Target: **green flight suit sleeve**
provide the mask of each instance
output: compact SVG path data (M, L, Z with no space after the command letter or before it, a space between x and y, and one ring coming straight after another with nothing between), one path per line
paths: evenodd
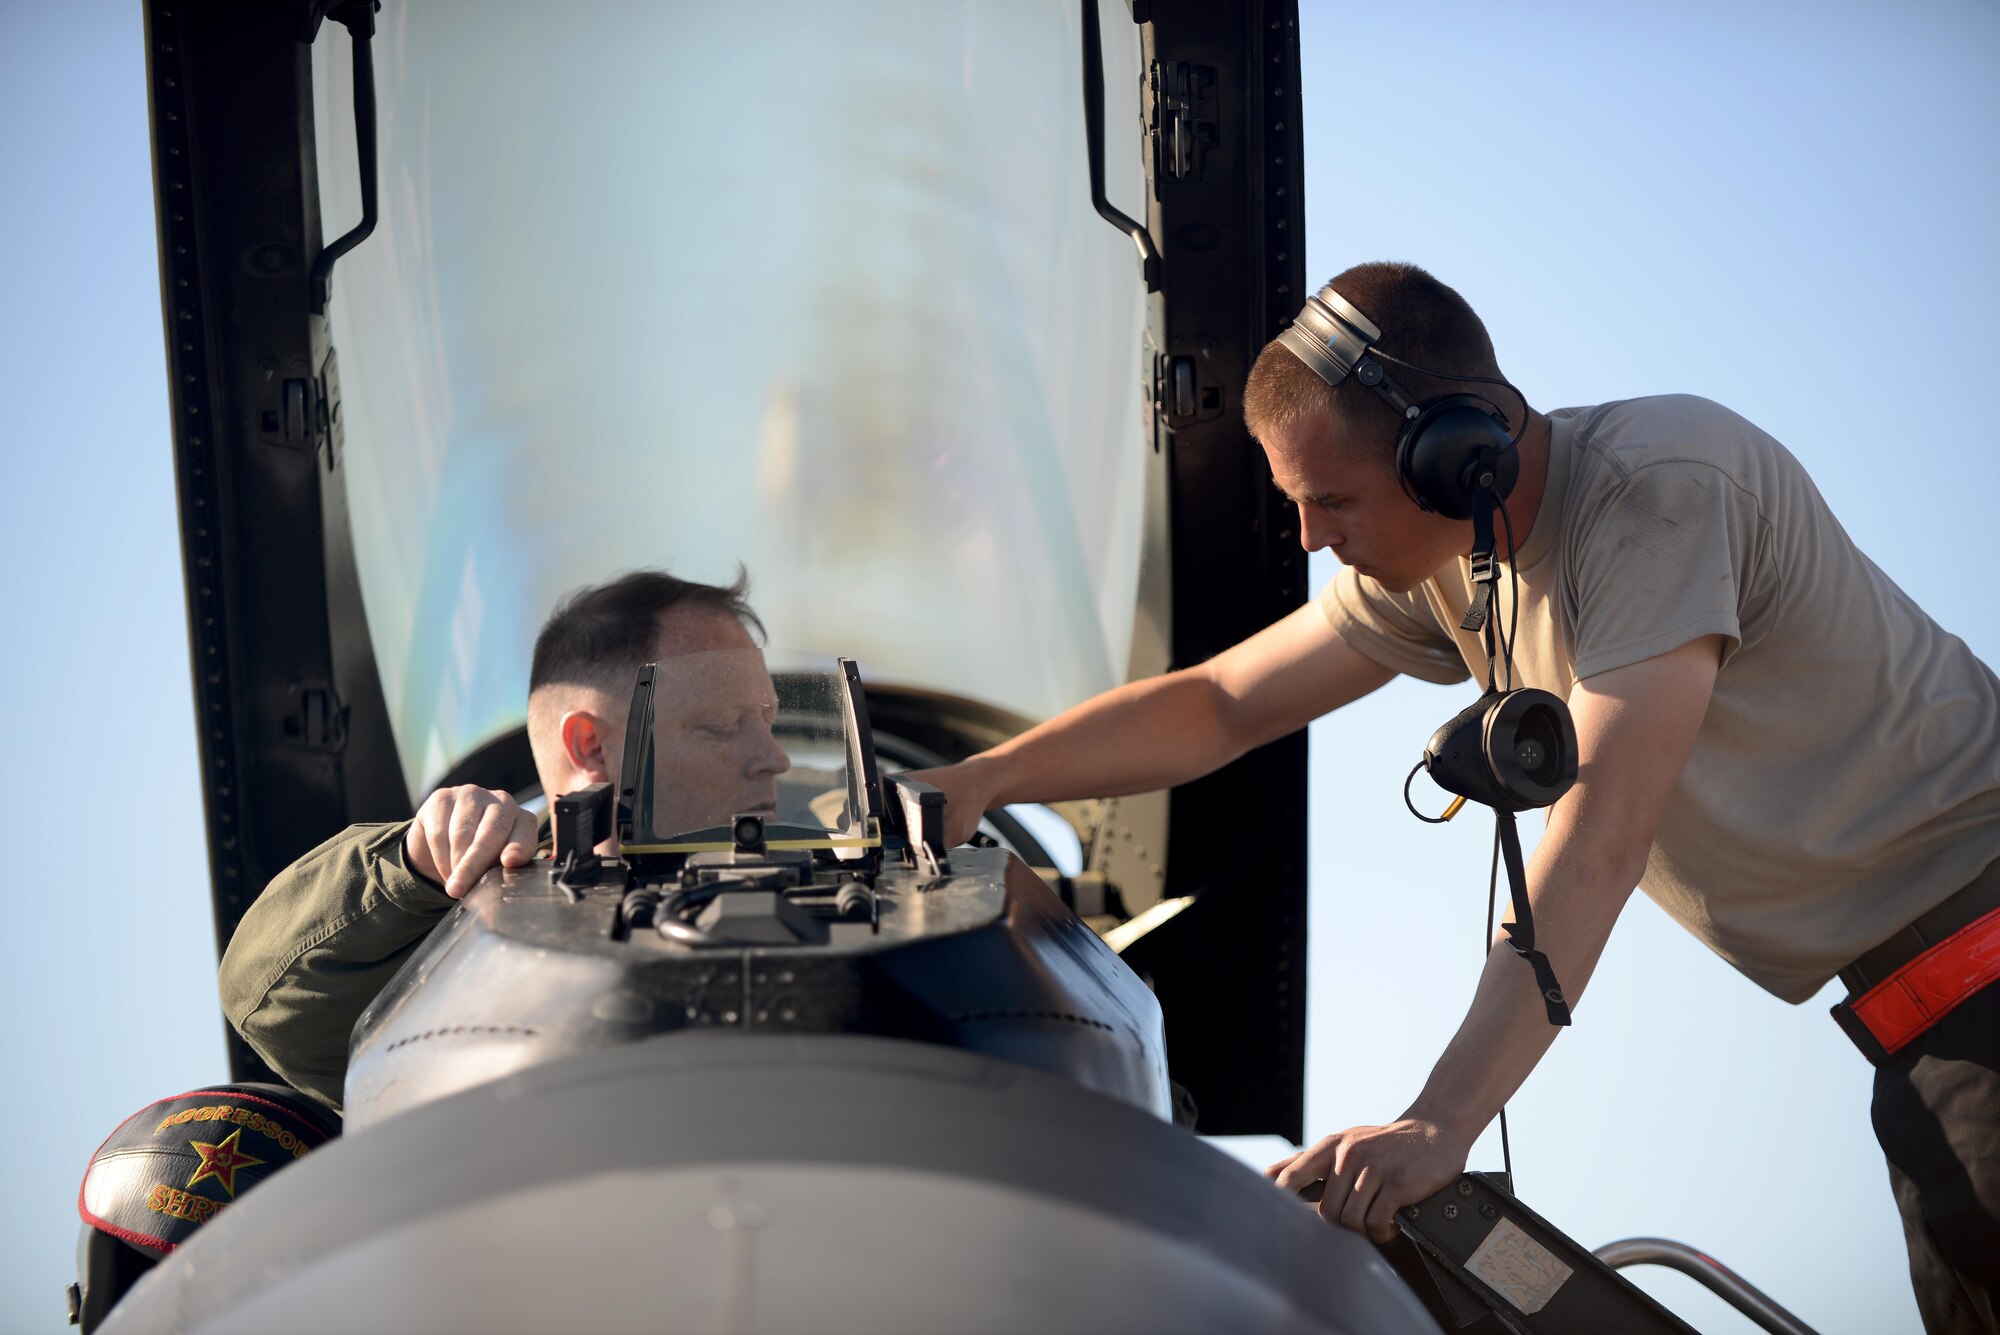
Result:
M241 920L223 958L218 981L226 1017L251 1048L291 1085L337 1111L341 1105L351 1030L362 1012L455 903L439 887L405 868L403 847L408 822L356 825L313 850L276 877Z

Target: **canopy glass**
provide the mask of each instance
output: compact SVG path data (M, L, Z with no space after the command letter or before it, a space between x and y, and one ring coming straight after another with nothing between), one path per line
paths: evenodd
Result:
M470 750L522 721L535 630L563 592L638 566L726 584L741 563L774 643L858 657L867 680L921 685L1039 718L1125 678L1141 547L1141 289L1130 241L1096 217L1088 193L1075 4L941 3L580 6L404 0L385 8L375 46L382 218L373 236L338 264L330 313L339 354L348 490L369 622L407 779L418 794ZM360 216L347 36L331 27L314 45L319 176L329 237ZM1115 2L1105 12L1108 194L1132 213L1143 197L1134 127L1137 31Z

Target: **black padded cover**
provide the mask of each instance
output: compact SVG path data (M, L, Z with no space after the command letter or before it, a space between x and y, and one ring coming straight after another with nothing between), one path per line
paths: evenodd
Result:
M226 1084L207 1087L157 1101L122 1122L92 1156L77 1198L82 1221L157 1258L172 1250L201 1225L263 1179L337 1135L327 1116L294 1091L269 1084Z

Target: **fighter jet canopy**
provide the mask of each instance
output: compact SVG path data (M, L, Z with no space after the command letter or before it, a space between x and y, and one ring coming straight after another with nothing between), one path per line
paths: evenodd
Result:
M328 316L339 359L350 507L362 590L405 777L420 793L477 744L521 721L534 632L563 592L638 566L726 584L741 563L771 641L857 656L871 681L924 685L1039 719L1125 679L1140 555L1145 449L1139 394L1144 295L1130 245L1090 208L1073 10L939 5L626 6L596 18L557 6L480 11L404 2L385 11L372 44L381 219L373 235L335 267ZM332 227L361 216L349 40L313 44L314 105L322 211ZM1136 208L1144 187L1132 136L1139 62L1137 28L1109 24L1119 112L1112 192Z
M1242 428L1237 396L1250 361L1302 292L1296 8L1285 0L1248 4L591 6L344 0L241 6L213 0L152 0L147 9L165 305L197 699L221 940L274 871L349 821L398 818L439 781L531 782L521 731L535 630L565 592L641 566L726 584L741 567L772 644L859 659L881 731L907 764L963 756L1126 678L1200 661L1300 603L1304 568L1291 518ZM1166 1007L1171 1061L1213 1131L1298 1133L1303 1053L1303 738L1292 738L1174 795L1068 807L1092 870L1118 889L1102 916L1138 920L1127 953ZM1094 126L1085 53L1099 76Z

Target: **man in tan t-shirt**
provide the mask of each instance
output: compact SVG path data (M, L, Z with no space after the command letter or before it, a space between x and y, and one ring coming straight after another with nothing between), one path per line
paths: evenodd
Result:
M1580 765L1577 786L1554 806L1527 875L1537 941L1574 1004L1635 884L1737 969L1785 1001L1804 1002L1838 972L1858 994L2000 905L2000 681L1960 640L1941 629L1852 544L1795 458L1756 426L1704 399L1674 396L1536 414L1508 387L1471 386L1521 429L1505 521L1519 541L1494 617L1516 623L1511 683L1564 696L1574 716ZM1418 509L1394 469L1398 415L1352 376L1333 386L1277 341L1262 353L1245 387L1245 418L1298 511L1305 549L1330 548L1346 566L1315 601L1205 664L1111 690L979 757L921 775L945 790L954 841L991 805L1145 792L1191 780L1374 690L1399 672L1442 683L1489 678L1482 635L1459 628L1472 598L1472 524ZM2000 1331L2000 986L1984 986L1879 1065L1874 1115L1904 1220L1919 1302L1930 1330ZM1397 1209L1450 1183L1475 1141L1555 1037L1529 967L1507 948L1491 952L1469 1013L1414 1104L1395 1122L1332 1134L1269 1171L1284 1188L1326 1179L1321 1213L1386 1240ZM1485 328L1459 295L1411 265L1370 264L1336 277L1331 288L1376 325L1404 389L1419 402L1469 389L1409 367L1501 380Z

